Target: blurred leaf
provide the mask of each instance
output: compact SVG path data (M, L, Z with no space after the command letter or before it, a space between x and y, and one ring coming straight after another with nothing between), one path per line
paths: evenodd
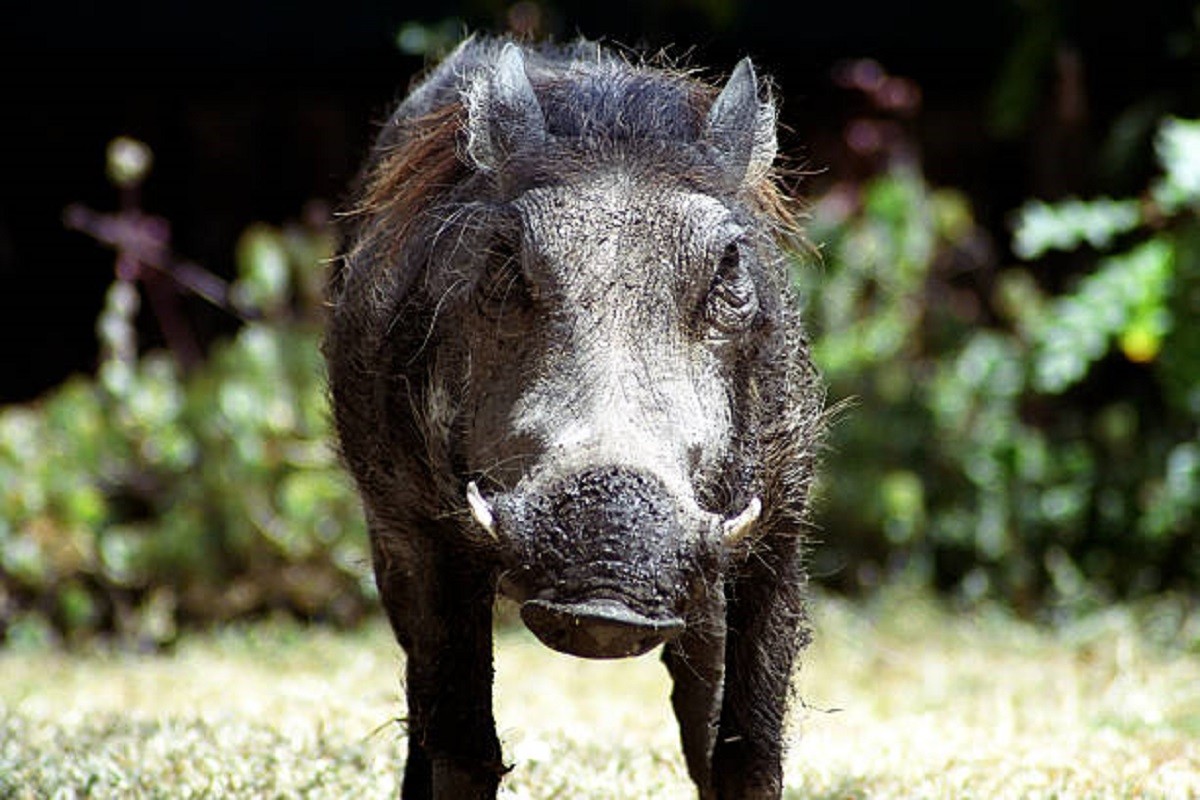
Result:
M1165 475L1151 482L1144 513L1139 520L1138 529L1150 539L1167 540L1178 534L1194 530L1200 523L1200 459L1200 439L1194 441L1180 443L1172 449L1166 461Z
M30 536L19 530L5 539L3 549L0 553L0 565L4 572L26 587L43 587L52 573L48 560L35 540Z
M430 23L410 21L403 24L396 35L396 45L400 51L408 55L424 57L429 60L438 59L448 53L465 35L465 24L456 17L448 17L436 22Z
M1170 118L1161 126L1156 141L1156 152L1165 171L1164 180L1153 187L1153 193L1156 201L1166 213L1174 213L1185 206L1200 204L1200 120L1192 121Z
M106 172L111 182L118 187L125 188L136 186L145 180L153 163L153 153L145 143L129 137L122 136L114 139L109 143L106 154Z
M233 300L237 307L245 309L257 309L269 313L276 313L286 305L289 299L290 281L287 249L281 235L273 228L263 225L255 225L246 230L239 239L236 249L238 277L232 288Z
M140 526L130 525L113 525L104 530L100 537L99 554L105 577L116 584L131 587L144 585L150 579L148 554L153 534Z
M1108 198L1088 201L1073 200L1050 204L1039 201L1030 201L1018 213L1013 248L1019 257L1029 260L1036 259L1049 250L1074 250L1084 243L1098 249L1108 248L1117 236L1133 229L1142 221L1140 203L1135 200L1116 201Z
M70 580L65 586L59 589L58 594L59 609L69 630L84 630L90 628L94 624L98 611L95 601L90 592L76 582Z
M919 477L910 471L900 470L887 474L881 486L881 495L883 499L886 518L885 531L889 540L897 544L909 542L921 533L925 523L925 506L923 485Z

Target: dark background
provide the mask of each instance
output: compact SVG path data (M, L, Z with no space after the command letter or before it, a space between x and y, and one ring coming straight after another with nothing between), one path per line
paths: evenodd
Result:
M63 229L62 210L72 202L112 211L118 198L104 176L104 147L116 135L132 135L151 146L156 161L142 198L145 209L171 221L176 252L230 277L235 238L252 221L280 222L298 217L307 202L320 199L336 207L379 122L425 61L398 48L395 36L405 23L457 19L472 30L502 31L531 18L539 31L564 39L579 34L672 53L721 75L746 53L780 86L786 152L818 173L807 184L813 189L847 169L841 132L859 100L830 80L836 65L848 58L874 57L892 73L914 79L922 92L921 116L911 122L930 181L963 188L1002 249L1007 238L1006 216L1026 197L1128 190L1142 185L1137 163L1118 175L1095 169L1092 160L1121 113L1137 104L1187 110L1197 86L1194 54L1172 51L1172 32L1194 26L1189 3L1164 0L1139 4L1048 2L727 3L720 0L519 4L479 2L421 3L348 2L276 4L222 1L205 3L34 4L0 13L0 268L0 403L32 399L72 373L91 371L98 357L93 324L112 274L113 256L86 236ZM1048 40L1063 55L1047 73L1004 83L1005 70ZM236 320L197 301L191 312L208 338L232 329ZM996 120L1013 85L1030 90L1013 102L1036 110L1012 126ZM1083 116L1056 114L1071 96L1083 102Z

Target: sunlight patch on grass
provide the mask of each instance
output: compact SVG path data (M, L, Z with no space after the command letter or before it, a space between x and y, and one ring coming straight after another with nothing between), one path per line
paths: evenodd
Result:
M828 599L822 605L816 639L800 681L806 704L796 715L803 737L787 764L793 797L918 797L1056 798L1200 797L1200 742L1193 727L1200 718L1200 663L1193 653L1164 651L1145 644L1133 616L1121 610L1083 625L1055 634L994 614L952 616L920 597L899 592L876 599L867 610Z
M122 797L393 797L395 768L403 754L398 727L390 722L398 710L398 670L401 663L382 629L344 636L321 630L306 632L290 627L235 629L216 635L186 639L172 656L97 654L71 657L52 652L0 653L0 672L6 677L0 690L0 797L39 798L55 796Z
M893 590L864 605L820 597L815 604L816 638L799 675L793 744L786 766L788 798L1200 798L1200 658L1195 647L1148 644L1145 618L1118 608L1055 632L1015 622L1000 613L952 614L921 596ZM349 635L287 625L254 626L187 638L168 656L98 653L71 656L37 650L0 652L0 798L393 797L404 751L402 657L379 623ZM554 798L693 798L669 704L669 681L656 653L619 663L582 661L548 651L521 629L504 628L497 637L496 717L507 761L514 766L501 791L508 800Z
M503 632L497 650L496 717L507 760L516 766L505 782L502 796L515 800L558 797L604 800L611 798L692 798L696 794L685 769L669 701L670 682L657 650L635 659L615 661L586 661L550 651L521 628Z

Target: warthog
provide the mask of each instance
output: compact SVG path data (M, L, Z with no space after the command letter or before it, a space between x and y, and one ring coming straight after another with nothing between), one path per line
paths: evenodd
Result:
M332 277L326 353L334 414L343 457L363 498L381 601L405 653L409 735L403 797L493 798L505 767L492 715L492 613L497 590L517 601L524 624L550 648L588 658L633 657L662 643L687 766L702 798L779 797L785 716L794 659L808 637L802 598L806 505L822 423L823 393L792 298L782 248L795 222L774 172L776 108L749 60L740 62L722 89L682 72L639 65L591 43L532 47L501 39L470 39L430 72L401 103L377 138L344 228L344 245Z

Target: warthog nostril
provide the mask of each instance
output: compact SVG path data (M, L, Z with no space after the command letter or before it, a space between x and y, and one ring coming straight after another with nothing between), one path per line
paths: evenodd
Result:
M676 617L652 618L633 610L619 601L608 599L596 599L572 603L560 603L535 598L521 605L521 617L525 624L544 644L558 651L586 658L604 659L630 657L642 654L681 633L685 626L683 620Z

